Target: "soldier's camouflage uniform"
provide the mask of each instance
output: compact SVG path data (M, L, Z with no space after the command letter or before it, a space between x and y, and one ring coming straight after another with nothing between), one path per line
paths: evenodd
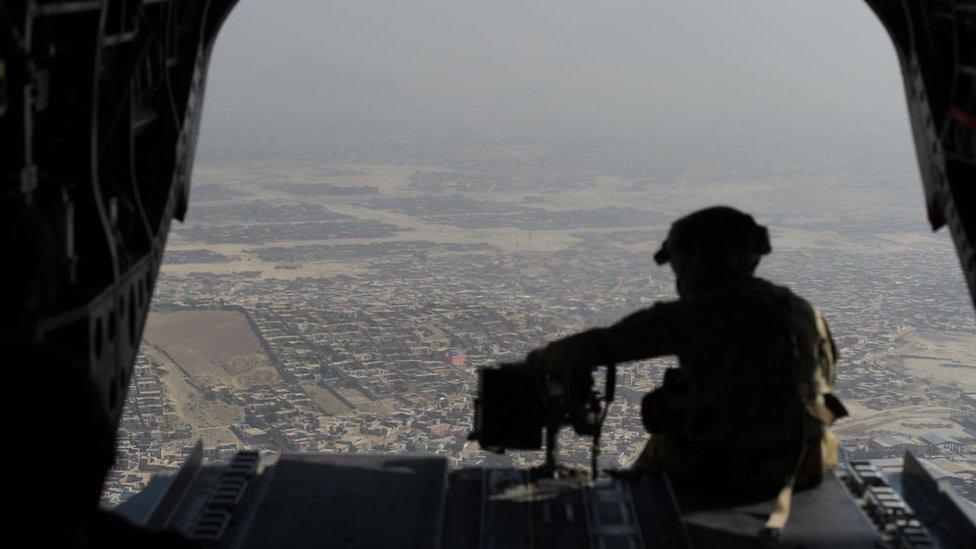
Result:
M645 424L662 423L637 459L636 468L665 469L673 476L746 490L770 490L781 487L786 479L794 476L798 485L814 482L837 463L836 440L828 430L832 421L846 412L831 392L835 380L837 352L826 323L815 307L789 290L759 278L750 277L670 302L662 302L632 314L611 327L592 329L552 343L534 356L538 366L551 372L566 367L584 367L671 355L677 355L681 367L667 374L666 396L645 412Z

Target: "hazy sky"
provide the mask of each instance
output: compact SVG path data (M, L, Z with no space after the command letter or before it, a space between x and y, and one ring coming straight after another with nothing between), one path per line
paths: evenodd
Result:
M229 143L251 149L324 134L340 140L344 131L386 134L408 128L459 129L473 137L522 132L527 126L543 134L565 122L649 135L657 133L814 134L851 131L896 141L907 150L909 139L903 92L894 52L882 26L860 0L401 0L241 0L221 32L212 61L201 146L204 155Z

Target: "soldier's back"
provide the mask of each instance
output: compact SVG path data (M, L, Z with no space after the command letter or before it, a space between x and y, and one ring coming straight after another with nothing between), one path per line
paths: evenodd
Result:
M795 465L805 443L820 437L817 426L807 415L812 371L819 363L818 356L822 343L817 326L817 313L806 301L784 287L758 278L685 300L690 314L700 315L699 344L686 346L679 354L680 370L670 374L687 393L688 412L679 429L670 434L674 456L669 467L676 475L692 477L710 483L731 483L762 491L779 487Z

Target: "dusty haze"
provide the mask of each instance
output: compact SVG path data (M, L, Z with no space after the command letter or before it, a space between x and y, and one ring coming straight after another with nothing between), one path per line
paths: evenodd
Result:
M212 155L320 152L352 143L402 141L438 148L462 138L465 142L574 138L601 142L678 140L707 150L729 141L746 140L760 147L800 141L816 145L809 154L833 154L830 141L876 149L894 157L909 156L909 133L896 58L883 28L863 2L848 0L650 0L646 1L506 0L487 2L444 0L393 1L243 0L232 14L216 45L210 77L202 142L202 161Z

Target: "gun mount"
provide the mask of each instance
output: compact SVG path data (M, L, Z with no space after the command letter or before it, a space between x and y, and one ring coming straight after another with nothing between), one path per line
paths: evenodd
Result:
M474 405L474 428L468 440L477 440L483 449L498 453L508 450L545 450L545 462L534 471L538 477L558 477L570 472L558 464L558 434L563 427L571 426L577 435L591 437L591 478L596 479L598 475L599 444L605 418L615 393L616 365L611 364L604 367L604 386L602 391L595 391L594 369L572 369L557 377L532 371L523 364L508 364L495 367L481 368L478 373L478 391Z

